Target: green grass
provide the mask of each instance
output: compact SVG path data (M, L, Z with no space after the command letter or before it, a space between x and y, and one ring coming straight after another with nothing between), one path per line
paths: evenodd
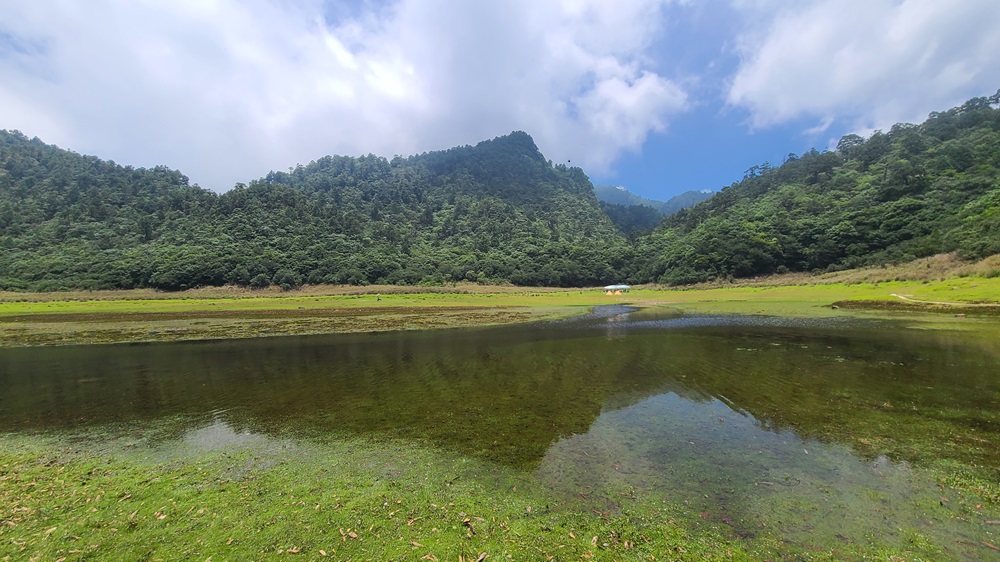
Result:
M668 506L630 506L612 515L557 506L540 491L517 486L518 481L498 468L466 458L449 457L412 445L345 441L322 444L276 445L269 451L235 449L153 462L136 454L117 451L103 455L62 448L60 444L33 438L7 436L0 447L0 495L5 526L0 529L0 559L205 560L253 560L299 554L310 560L326 556L341 560L477 559L482 552L494 559L592 558L597 559L640 558L671 553L687 559L752 559L737 542L712 525L696 526ZM354 450L366 450L362 463Z
M0 345L50 345L215 339L496 325L562 317L583 313L600 304L631 304L643 307L669 306L686 313L751 314L802 317L897 315L917 319L922 305L910 302L906 311L885 311L880 303L902 303L896 294L919 300L961 303L996 303L1000 292L1000 278L956 277L942 281L895 281L879 283L792 285L738 285L717 288L685 289L639 287L624 295L607 296L597 289L562 290L547 288L454 288L450 293L441 288L425 293L412 293L410 288L399 288L399 292L343 294L344 288L310 289L285 293L199 290L187 294L166 294L144 291L105 293L67 293L59 301L54 294L7 294L0 296ZM842 301L858 301L858 309L836 309L830 305ZM982 313L987 309L975 308L969 312ZM381 287L376 290L392 291L392 287ZM944 312L962 312L957 307Z
M305 310L410 307L422 308L443 307L499 307L591 305L607 301L603 295L594 291L581 292L571 291L529 293L486 293L482 294L442 293L339 295L321 295L299 296L292 293L285 295L175 299L135 299L125 298L109 300L103 299L51 301L0 301L0 316L13 316L35 314L99 314L207 312L275 310Z
M856 299L893 299L892 294L904 294L918 300L944 300L963 303L1000 302L1000 278L956 277L941 282L899 281L865 284L827 284L780 286L735 286L709 289L682 289L638 288L625 295L607 296L595 289L565 290L542 289L517 291L470 293L426 293L335 295L300 295L293 291L286 294L267 293L262 296L248 295L180 298L176 295L166 298L130 298L126 292L117 292L118 298L109 299L98 295L91 299L76 297L63 300L29 300L25 294L17 294L17 298L0 298L0 317L39 314L93 314L160 313L281 310L306 310L407 307L429 308L446 306L463 307L590 306L611 303L642 303L651 301L684 304L702 310L713 308L735 312L747 310L770 310L774 307L801 313L841 300Z
M930 559L941 553L932 545L913 541L903 547L889 548L877 542L822 549L806 544L784 542L762 525L753 537L738 536L726 522L664 499L637 496L634 489L613 490L603 497L557 498L522 474L467 457L449 455L409 443L360 441L353 439L307 442L268 441L249 447L226 447L206 452L150 447L111 438L98 448L83 448L71 438L6 435L0 439L0 560L255 560L284 558L355 560L476 560L485 553L489 560L559 559L630 560L892 559Z

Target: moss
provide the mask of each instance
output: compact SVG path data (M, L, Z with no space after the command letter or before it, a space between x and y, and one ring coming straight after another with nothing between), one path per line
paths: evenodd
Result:
M494 559L530 559L551 556L605 560L673 554L685 559L756 559L739 541L727 537L717 528L689 524L669 506L631 506L613 516L559 509L551 498L531 487L518 487L512 476L484 463L444 456L406 444L344 441L324 444L276 445L250 450L236 448L157 462L134 452L113 451L113 457L67 448L60 441L6 436L0 449L0 494L5 524L0 540L0 559L81 557L111 560L160 559L259 559L287 555L340 559L477 559L482 552ZM360 462L356 450L363 449L365 462Z

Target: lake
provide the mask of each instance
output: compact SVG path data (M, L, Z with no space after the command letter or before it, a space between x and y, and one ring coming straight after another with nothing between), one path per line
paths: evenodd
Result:
M960 331L916 330L887 320L835 319L813 320L731 316L688 316L611 306L574 320L502 328L276 338L192 343L0 349L0 433L53 435L82 448L127 447L156 459L228 449L268 448L280 443L322 443L343 439L415 444L455 459L469 458L493 468L477 476L544 490L558 508L614 516L625 501L671 502L746 542L767 536L807 549L826 549L846 544L899 544L925 539L951 559L985 559L1000 553L982 545L996 540L997 522L987 515L977 518L940 488L941 471L978 467L976 475L1000 475L1000 346ZM351 462L364 462L362 449Z

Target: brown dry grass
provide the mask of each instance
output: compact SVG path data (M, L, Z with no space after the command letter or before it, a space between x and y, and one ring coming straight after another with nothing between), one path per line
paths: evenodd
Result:
M690 289L706 289L736 286L757 286L762 287L808 285L877 283L895 281L940 281L955 277L1000 277L1000 254L991 256L976 262L963 261L954 253L936 255L901 264L854 269L820 274L804 273L789 273L742 279L738 279L733 282L715 281L685 286ZM654 285L646 285L645 288L658 288Z

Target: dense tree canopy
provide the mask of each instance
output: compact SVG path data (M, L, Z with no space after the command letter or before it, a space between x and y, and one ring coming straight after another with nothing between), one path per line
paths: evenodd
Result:
M134 169L65 151L17 133L1 132L0 141L0 289L152 287L171 290L222 284L298 286L304 283L438 283L462 280L569 286L600 284L614 278L626 253L625 241L598 206L591 184L581 170L547 163L527 134L519 132L479 144L405 158L331 156L242 185L220 196L190 184L184 175L164 168Z
M602 209L612 222L620 231L631 239L639 235L649 233L662 221L663 215L654 208L644 205L628 205L609 203L602 200L599 203Z
M834 152L811 151L801 156L790 155L781 166L760 165L748 170L743 180L728 187L704 203L667 218L655 232L639 241L630 277L643 282L685 283L723 277L743 277L776 272L831 270L909 260L941 252L958 251L963 258L980 258L1000 251L1000 92L988 98L976 98L948 111L933 114L921 125L897 124L888 132L877 131L867 139L852 134L843 138Z
M752 166L745 178L699 204L661 220L648 208L598 203L593 186L581 170L547 162L527 134L519 132L477 144L403 158L330 156L238 186L221 196L191 184L182 173L162 167L138 169L63 150L16 132L0 131L0 290L36 290L152 287L169 290L224 284L294 287L306 283L351 283L437 284L461 280L528 285L581 286L620 281L678 283L788 271L816 271L902 261L949 250L971 259L1000 252L1000 92L930 116L922 125L900 124L867 137L844 136L835 151L790 155L781 166Z

